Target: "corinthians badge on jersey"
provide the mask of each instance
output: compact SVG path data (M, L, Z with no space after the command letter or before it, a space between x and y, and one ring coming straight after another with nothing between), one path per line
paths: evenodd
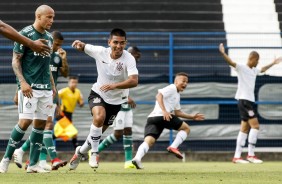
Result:
M28 101L25 105L26 108L30 109L32 106L32 104Z
M116 66L117 71L121 71L123 68L123 63L119 63L121 62L117 63L117 68Z

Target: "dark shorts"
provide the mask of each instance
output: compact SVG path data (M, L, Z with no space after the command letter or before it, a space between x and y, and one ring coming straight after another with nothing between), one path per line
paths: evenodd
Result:
M92 108L96 106L103 106L105 109L106 113L106 117L104 123L104 125L112 125L114 120L115 119L117 114L120 110L121 109L121 105L114 105L106 103L100 96L100 95L96 93L95 93L92 89L88 98L88 102L91 113L93 116L92 112Z
M253 102L246 100L238 100L238 107L240 115L241 120L246 121L248 121L250 119L255 118L257 117L256 113L254 109L254 102Z
M165 128L168 129L178 130L181 126L183 122L183 120L182 120L177 117L173 115L172 114L172 119L169 121L167 121L163 120L163 116L154 117L150 117L147 119L147 123L145 127L144 137L145 136L151 136L155 138L156 139L158 139L161 134Z

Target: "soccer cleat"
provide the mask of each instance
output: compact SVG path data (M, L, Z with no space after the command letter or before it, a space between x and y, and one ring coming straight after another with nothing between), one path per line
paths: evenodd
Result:
M22 168L22 162L23 156L25 152L20 148L15 150L13 155L14 157L14 161L16 165L20 168Z
M241 158L235 158L235 156L232 160L232 162L238 164L236 163L241 164L248 164L249 162L248 161Z
M56 158L51 161L52 165L52 170L58 170L59 167L64 167L67 163L67 161L63 160L58 159L60 158Z
M52 167L45 161L47 160L40 160L38 165L42 168L47 171L51 171L52 169Z
M36 164L37 165L29 166L27 168L27 173L48 173L51 171L46 170L38 165Z
M79 152L79 151L81 147L82 146L78 146L75 151L75 153L71 159L69 165L69 169L71 170L75 170L79 164L81 159L83 155L83 154Z
M89 160L89 164L91 168L98 168L99 166L99 154L94 152L92 152L90 157Z
M255 164L259 164L263 163L263 161L259 159L255 156L247 156L247 158L246 159L250 162Z
M141 160L138 160L134 158L132 161L132 163L136 168L137 169L143 169L144 167L142 165Z
M177 158L182 159L183 159L183 156L182 155L177 148L169 147L168 146L167 150L169 153L173 153Z
M25 164L27 164L25 166L25 170L27 170L29 163L30 163L28 159Z
M9 158L3 158L0 163L0 173L6 173L8 170L9 165L10 161Z
M136 167L132 162L128 161L126 163L125 161L124 168L125 169L135 169Z

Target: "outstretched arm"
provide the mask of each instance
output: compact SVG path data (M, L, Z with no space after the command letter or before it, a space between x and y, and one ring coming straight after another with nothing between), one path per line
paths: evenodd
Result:
M219 50L225 60L229 65L234 67L235 68L236 67L236 63L232 61L230 57L225 53L225 49L223 44L222 42L219 46Z
M282 57L278 57L280 58L273 59L275 60L271 63L263 67L262 66L261 72L263 73L264 72L273 66L273 65L278 64L282 61Z
M197 113L194 115L187 114L183 112L180 110L175 110L174 112L177 117L181 117L182 118L195 120L197 121L204 120L205 118L203 114Z
M1 21L0 22L0 34L1 34L7 38L14 41L22 44L28 47L34 51L41 54L42 55L49 55L51 48L46 45L47 41L43 39L33 41L26 37L18 33L14 28L7 24Z

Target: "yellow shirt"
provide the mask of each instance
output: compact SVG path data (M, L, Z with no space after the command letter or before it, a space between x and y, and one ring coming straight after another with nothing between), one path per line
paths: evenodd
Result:
M81 101L83 101L82 95L79 89L76 88L74 92L68 87L61 89L58 93L61 100L61 110L64 111L72 113L74 112L77 103L79 103Z

